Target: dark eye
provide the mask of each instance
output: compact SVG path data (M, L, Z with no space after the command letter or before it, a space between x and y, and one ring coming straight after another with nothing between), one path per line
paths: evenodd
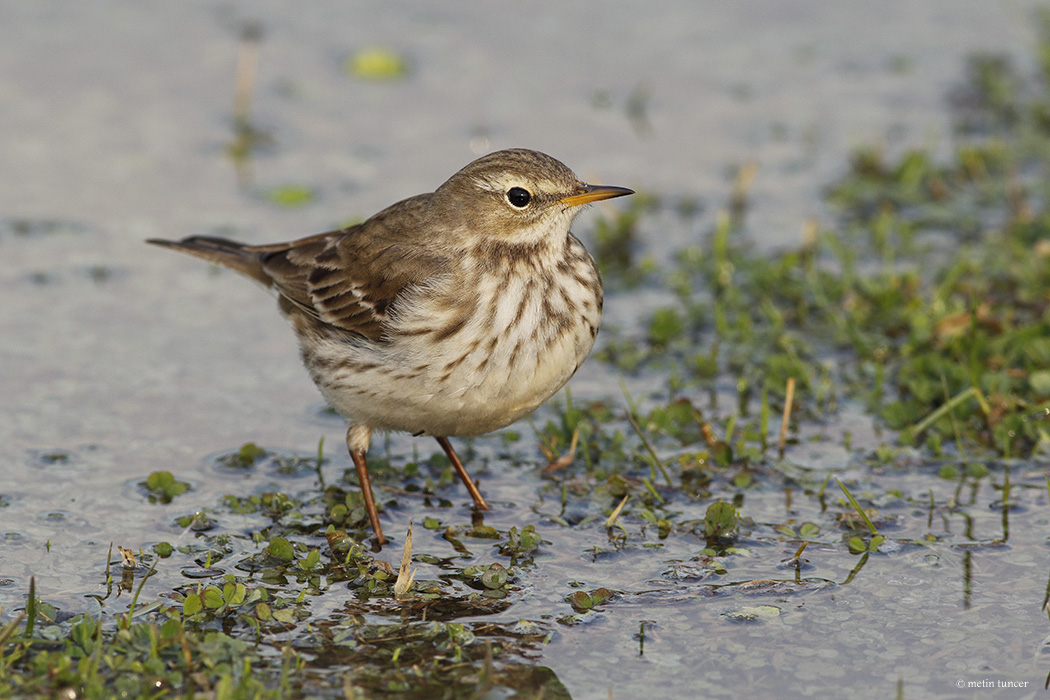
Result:
M531 194L526 190L520 187L512 187L507 193L508 200L514 207L523 208L527 206L531 199Z

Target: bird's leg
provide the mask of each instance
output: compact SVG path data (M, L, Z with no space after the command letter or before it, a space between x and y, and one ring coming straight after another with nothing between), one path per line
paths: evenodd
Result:
M483 510L489 510L489 507L475 484L468 475L462 463L458 457L449 441L446 437L435 437L452 463L453 467L471 495L476 508Z
M356 469L370 522L376 538L377 544L381 546L387 542L383 534L367 468L365 454L368 448L370 433L370 429L351 425L347 434L347 445Z
M361 452L351 452L351 456L356 468L365 502L365 506L378 544L383 545L387 543L383 534L378 512L375 502L365 459L365 454Z

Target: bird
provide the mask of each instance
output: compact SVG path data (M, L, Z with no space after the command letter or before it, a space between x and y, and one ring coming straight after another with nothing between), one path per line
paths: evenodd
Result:
M539 151L517 148L493 152L469 163L432 192L409 197L352 226L283 243L251 245L212 236L192 236L180 240L148 239L148 243L185 253L240 273L270 289L297 337L302 362L327 403L349 422L345 440L359 480L376 546L386 544L367 469L366 455L374 431L399 431L436 438L479 510L490 509L448 439L480 435L501 429L536 409L567 383L593 348L603 310L603 284L594 260L570 228L582 205L635 193L629 188L586 184L560 161Z

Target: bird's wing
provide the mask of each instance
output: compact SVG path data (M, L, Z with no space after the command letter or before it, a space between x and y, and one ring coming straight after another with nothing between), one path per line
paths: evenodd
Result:
M418 231L421 219L422 202L413 198L380 213L362 224L338 231L313 236L288 243L252 247L260 256L263 270L280 296L296 308L325 323L377 342L384 340L384 327L395 303L406 289L425 282L431 274L440 274L442 260L426 247Z

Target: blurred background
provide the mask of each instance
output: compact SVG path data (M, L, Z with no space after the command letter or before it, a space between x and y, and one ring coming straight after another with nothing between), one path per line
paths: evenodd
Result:
M167 8L110 2L61 7L35 3L4 3L0 61L0 157L6 177L0 192L0 211L9 217L69 220L103 229L122 240L138 235L180 236L216 227L239 227L258 240L283 239L324 229L349 217L363 217L402 197L432 189L475 155L513 145L548 151L587 177L720 203L731 182L730 171L750 159L759 162L751 218L758 239L793 244L802 217L818 213L815 196L854 144L880 139L890 148L946 142L945 94L960 77L964 56L977 50L1026 53L1033 1L833 4L816 1L725 3L670 2L644 7L637 3L311 3L307 11L276 2L220 3L191 1ZM242 34L254 27L259 36L250 122L268 138L253 159L253 185L240 188L226 153L232 143L235 81ZM309 204L292 209L267 206L257 192L289 184L311 189ZM355 57L376 47L403 63L390 74L355 65Z

